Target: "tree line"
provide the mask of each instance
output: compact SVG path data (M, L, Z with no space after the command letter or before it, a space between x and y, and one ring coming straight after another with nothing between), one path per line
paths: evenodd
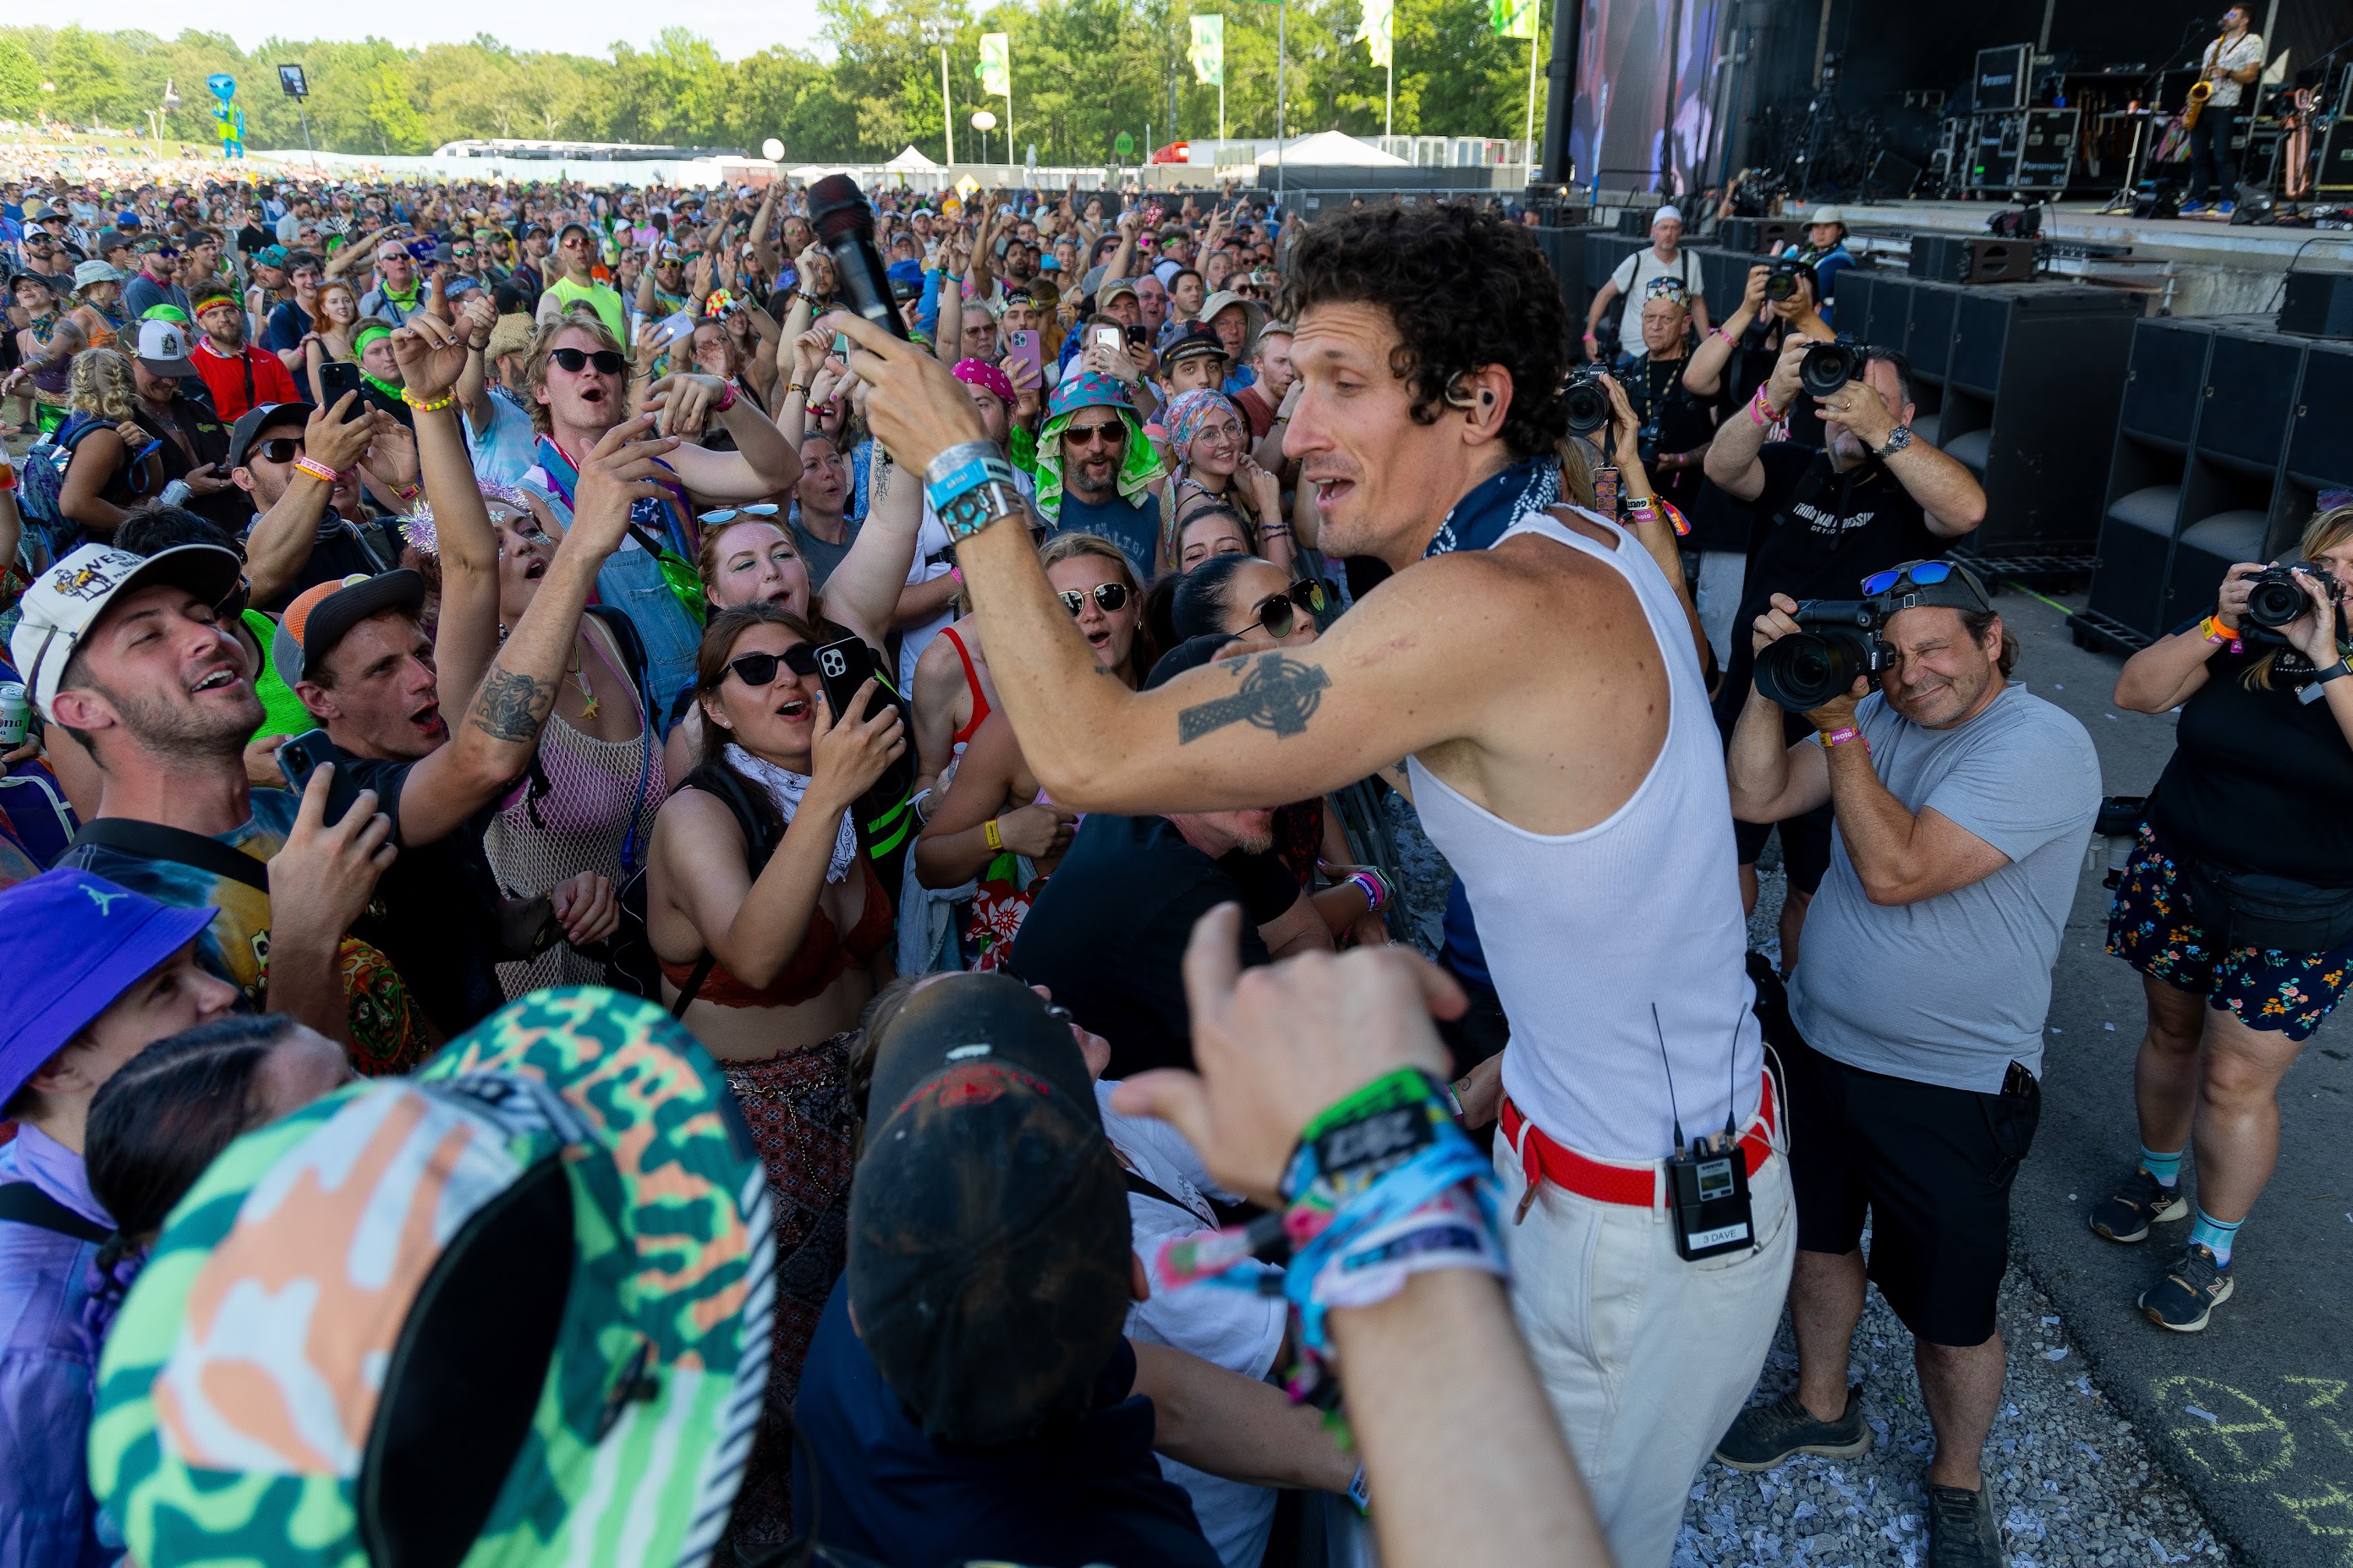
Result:
M237 78L248 148L301 148L297 106L279 90L277 64L306 67L310 136L322 151L418 155L453 139L513 137L758 149L769 136L783 141L789 163L885 159L910 143L942 156L940 42L946 44L959 157L976 156L971 110L994 108L1001 123L991 156L1002 158L1004 100L983 100L974 73L982 32L1010 34L1016 162L1034 144L1039 163L1088 165L1110 161L1120 133L1143 145L1218 135L1219 89L1197 84L1187 56L1191 14L1226 15L1226 126L1231 137L1272 136L1275 127L1277 12L1269 4L1176 5L1169 0L1039 0L974 12L948 0L820 0L818 38L830 53L777 46L730 61L711 40L682 27L665 28L648 48L616 41L603 57L513 50L485 33L470 41L406 49L379 39L348 42L269 38L248 54L225 35L189 29L168 40L148 32L0 26L0 118L141 128L170 83L184 102L166 120L166 134L199 143L215 138L206 77L220 71ZM1484 0L1399 0L1395 12L1395 128L1398 134L1520 136L1528 79L1528 43L1492 36ZM1288 132L1382 132L1387 73L1373 67L1358 33L1358 0L1302 0L1289 8L1284 91Z

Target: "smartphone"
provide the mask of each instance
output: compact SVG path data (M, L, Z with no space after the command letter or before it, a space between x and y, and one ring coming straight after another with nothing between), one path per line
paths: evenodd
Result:
M1032 330L1015 330L1008 332L1008 349L1009 357L1026 363L1033 372L1039 374L1042 385L1042 344L1039 332Z
M335 762L340 753L323 729L314 729L286 740L275 753L278 765L290 788L298 798L305 793L311 774L322 764ZM338 822L354 802L359 787L349 782L345 770L339 767L331 782L323 819L328 826Z
M681 310L660 321L656 330L657 342L666 348L691 336L697 323L691 312Z
M1136 347L1149 347L1151 333L1149 327L1140 322L1126 326L1125 336L1128 342Z
M319 374L324 405L331 408L347 394L364 391L360 367L356 362L331 361L321 363ZM364 395L353 402L345 417L346 422L365 416L369 405Z
M846 333L837 331L833 335L831 351L834 356L842 361L845 364L850 350L850 344Z
M876 662L872 649L862 638L852 637L817 648L820 683L830 712L838 716L847 712L860 688L870 679L877 679L877 687L861 716L867 720L899 704ZM901 801L913 780L913 750L909 746L862 797L866 807L858 814L862 820ZM902 713L902 726L908 723L907 714Z
M1094 345L1109 352L1117 352L1124 347L1123 333L1117 326L1103 325L1092 329L1092 341Z

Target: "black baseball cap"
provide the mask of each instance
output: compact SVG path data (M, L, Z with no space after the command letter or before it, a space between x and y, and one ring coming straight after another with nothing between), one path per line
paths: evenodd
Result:
M313 405L305 401L259 404L238 417L233 426L225 461L227 468L245 466L250 447L269 430L284 426L303 428L313 411Z
M909 997L881 1045L873 1068L866 1144L851 1194L847 1283L861 1341L881 1375L934 1440L960 1447L999 1447L1086 1412L1122 1334L1130 1300L1131 1240L1124 1178L1103 1132L1092 1082L1072 1032L1034 993L1007 975L959 974L931 984Z
M388 609L421 610L427 595L427 584L421 574L406 567L374 575L353 574L335 583L316 584L295 597L282 613L272 640L272 664L289 688L302 680L307 667L325 658L347 633L361 622Z
M1213 355L1221 359L1230 357L1224 342L1215 331L1197 322L1177 337L1162 353L1163 364L1170 366L1188 358Z

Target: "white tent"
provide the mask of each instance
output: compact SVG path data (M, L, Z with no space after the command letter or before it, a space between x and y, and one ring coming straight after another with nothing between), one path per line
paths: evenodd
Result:
M1300 138L1281 147L1281 162L1309 167L1409 167L1408 162L1364 141L1332 130ZM1257 165L1271 166L1278 162L1277 153L1271 149L1256 158Z
M887 170L896 172L935 172L944 167L911 144L882 166Z

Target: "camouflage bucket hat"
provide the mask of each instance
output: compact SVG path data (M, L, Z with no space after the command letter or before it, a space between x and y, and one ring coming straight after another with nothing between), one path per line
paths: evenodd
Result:
M291 1565L702 1565L727 1523L767 1381L775 1258L764 1173L722 1076L701 1047L657 1005L599 988L542 991L506 1007L443 1049L411 1079L357 1082L233 1143L174 1210L105 1344L90 1444L91 1486L144 1568L231 1561Z

